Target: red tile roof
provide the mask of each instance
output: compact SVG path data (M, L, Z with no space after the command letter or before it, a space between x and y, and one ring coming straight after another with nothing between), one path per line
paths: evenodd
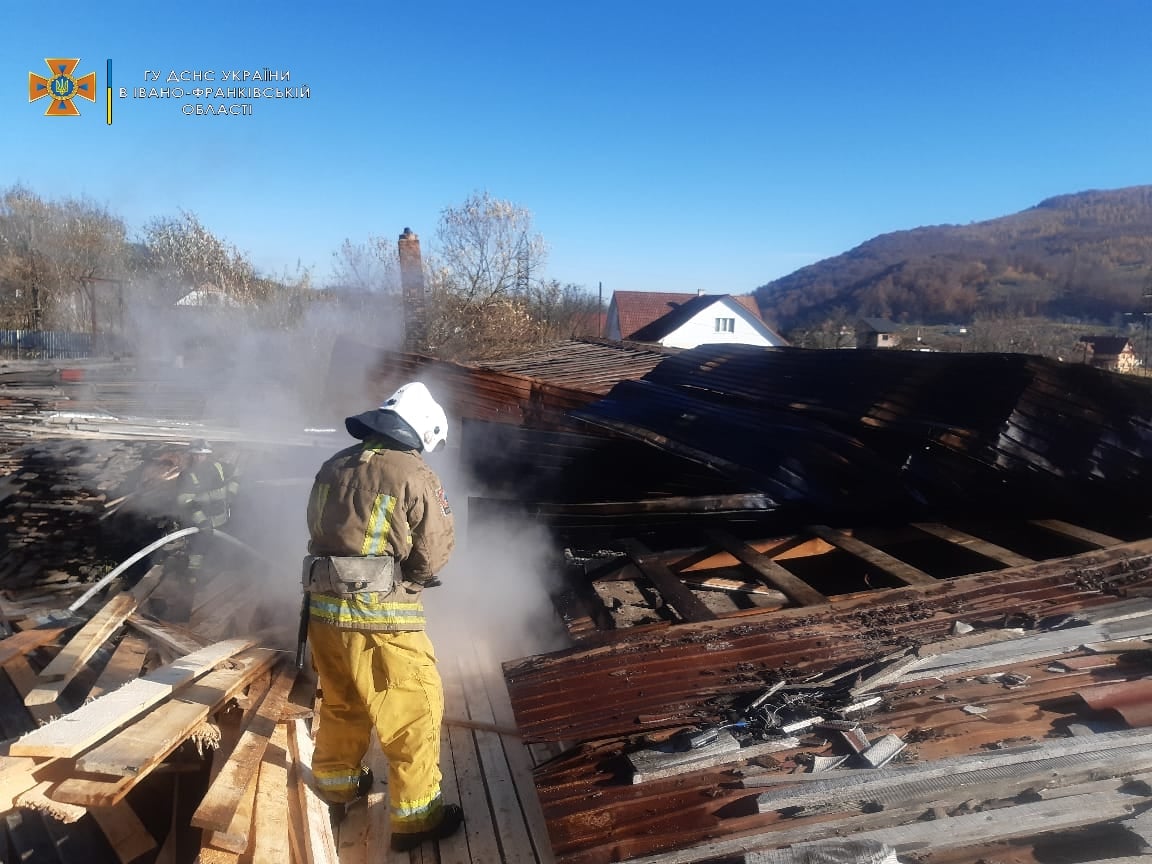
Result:
M693 293L650 292L632 291L616 291L613 295L622 339L628 339L637 331L672 311L681 304L693 300L700 295ZM755 298L751 295L728 295L757 317L762 320Z

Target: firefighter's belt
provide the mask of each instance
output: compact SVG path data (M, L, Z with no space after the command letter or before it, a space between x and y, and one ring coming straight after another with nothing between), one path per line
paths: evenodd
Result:
M362 557L308 556L304 557L302 585L305 591L342 595L348 595L364 592L390 592L395 585L396 560L390 556Z

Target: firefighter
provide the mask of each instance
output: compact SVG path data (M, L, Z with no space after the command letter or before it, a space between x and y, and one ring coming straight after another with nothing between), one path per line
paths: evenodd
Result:
M345 419L346 431L361 442L335 454L319 468L308 502L309 553L304 562L308 638L322 693L313 765L317 791L332 807L334 819L341 818L346 803L367 793L372 783L371 771L361 767L374 729L387 760L393 850L412 850L424 840L451 836L464 820L460 806L442 802L439 766L443 692L432 645L426 633L421 591L440 584L436 576L448 560L454 545L453 516L441 482L421 455L446 443L447 416L422 383L402 386L379 408Z
M181 491L177 495L178 520L183 527L197 527L199 532L187 538L184 555L169 562L170 576L164 589L151 605L152 611L170 621L187 621L191 616L196 589L203 575L205 551L212 542L210 534L216 529L225 527L230 517L232 505L239 491L239 471L234 465L211 459L214 451L205 440L199 439L189 444L185 466L179 477Z

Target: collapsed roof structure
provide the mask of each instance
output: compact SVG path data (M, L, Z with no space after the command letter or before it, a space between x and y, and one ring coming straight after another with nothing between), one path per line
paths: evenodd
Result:
M682 862L839 860L1048 861L1057 842L1067 862L1118 858L1144 851L1142 812L1149 806L1147 739L1152 535L1144 492L1152 465L1152 390L1148 381L1034 357L703 346L686 352L582 339L483 368L346 345L333 361L328 390L334 417L417 377L430 385L462 425L460 454L479 484L466 509L469 533L491 521L536 522L551 537L555 608L571 643L565 650L504 660L507 716L533 756L533 789L520 788L501 806L541 808L530 846L493 839L487 850L502 860ZM111 541L91 525L156 456L138 449L161 432L80 411L62 416L51 387L100 403L98 382L65 382L10 386L3 434L9 441L3 502L10 552L0 558L1 585L15 604L56 583L63 595L97 575L78 569L86 551ZM86 450L87 475L53 438L131 438ZM33 674L70 644L40 633ZM41 564L44 537L75 537L76 550ZM81 679L98 680L108 653L78 667ZM212 637L238 638L262 631L252 620ZM268 480L284 469L263 446ZM64 470L76 500L60 494Z

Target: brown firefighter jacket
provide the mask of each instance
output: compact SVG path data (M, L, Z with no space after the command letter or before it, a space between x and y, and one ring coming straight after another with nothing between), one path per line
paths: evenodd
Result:
M318 470L308 504L309 553L316 556L391 556L397 564L396 584L390 592L362 592L348 597L312 591L310 598L310 614L313 619L344 629L382 631L423 630L425 621L420 591L447 562L454 546L453 517L441 482L417 451L402 448L388 439L369 439L334 455Z

